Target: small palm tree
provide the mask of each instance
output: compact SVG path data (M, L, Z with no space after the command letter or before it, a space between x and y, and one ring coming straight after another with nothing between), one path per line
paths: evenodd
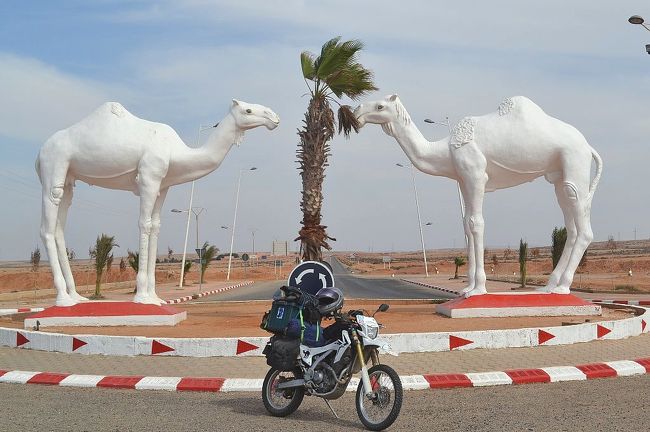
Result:
M527 242L523 242L523 239L520 239L519 254L519 264L520 270L521 286L526 288L527 271L526 267L528 251L528 246Z
M128 254L127 259L128 265L133 269L136 274L136 276L139 270L139 252L135 252L128 250L127 251ZM134 287L133 293L137 293L137 287L138 286Z
M559 262L561 256L563 252L567 237L567 231L565 227L560 228L554 227L552 234L552 243L551 248L552 266L554 270Z
M192 261L188 260L187 259L184 265L184 274L186 275L188 274L190 270L192 265Z
M129 250L128 251L128 256L127 258L128 264L134 271L137 274L139 270L139 252L133 252Z
M112 264L112 249L119 246L115 241L115 237L104 234L98 237L94 248L90 250L91 258L95 258L96 284L94 298L101 298L101 279L104 271L107 267L110 260Z
M377 90L372 80L373 74L356 60L364 45L358 40L341 42L340 37L336 37L324 44L319 55L305 51L301 53L301 61L302 73L311 95L303 126L298 132L300 140L297 152L297 156L302 183L301 210L303 214L302 227L296 240L301 240L301 255L304 260L322 261L322 248L331 249L327 240L336 240L326 234L326 226L321 224L321 212L323 200L322 188L330 150L329 142L335 134L335 118L329 102L338 103L338 128L347 138L352 130L358 132L358 123L350 107L342 104L337 99L346 96L354 100L371 91Z
M200 266L201 271L200 278L202 284L204 281L204 275L208 267L214 258L218 253L219 249L215 246L210 244L206 241L202 246L203 252L201 262L201 268Z
M454 279L458 279L459 277L458 272L460 267L464 265L465 265L466 262L464 258L459 256L454 258L455 270Z

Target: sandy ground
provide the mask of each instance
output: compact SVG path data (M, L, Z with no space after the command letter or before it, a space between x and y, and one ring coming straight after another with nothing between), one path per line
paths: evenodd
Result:
M48 328L48 330L76 334L82 333L168 337L220 337L261 336L269 334L258 328L263 313L270 308L270 302L215 302L199 304L184 304L175 306L188 312L188 319L174 327L105 327ZM650 293L650 241L618 242L615 249L609 244L595 243L590 249L586 263L576 275L573 288L624 294ZM409 303L393 301L389 312L377 316L385 324L387 333L450 331L557 326L569 323L618 319L629 316L629 311L605 309L602 317L551 317L451 319L435 315L435 304L423 302ZM46 264L34 273L27 263L4 264L0 265L0 304L4 307L51 304L55 294L49 269ZM348 253L335 254L353 273L360 275L416 275L425 273L420 252L400 253ZM244 280L283 280L294 266L296 256L283 257L281 267L275 266L273 261L261 263L257 266L244 267L239 259L233 260L230 279L234 282ZM515 250L495 249L486 251L486 270L490 279L506 282L518 281L519 264ZM429 270L436 284L453 289L462 286L463 280L450 280L454 273L453 258L463 254L462 250L428 251ZM187 275L188 286L176 292L180 264L158 264L157 277L158 290L168 290L170 299L197 292L197 274L196 267ZM115 266L103 277L102 291L112 296L121 296L127 301L134 286L135 274L130 268L122 272ZM527 266L530 281L543 284L551 271L550 248L532 248ZM94 291L95 274L88 260L75 260L72 267L81 295L91 295ZM210 284L225 284L227 260L213 262L206 273L207 291ZM21 328L25 314L0 318L0 326ZM345 309L360 308L374 310L378 304L347 300ZM382 262L387 255L392 259L390 265ZM500 282L487 282L496 285L507 285ZM461 275L467 267L461 267ZM631 268L632 276L627 275Z
M596 292L629 293L650 293L650 240L640 240L610 243L604 242L593 243L588 250L586 263L577 269L572 288ZM334 254L356 274L391 275L401 275L424 274L423 256L420 252L378 253L352 252ZM520 278L519 274L518 249L485 249L485 268L488 279L519 283ZM544 285L553 268L549 247L529 247L527 266L528 283L532 285ZM455 267L453 263L456 256L466 257L465 249L427 250L428 268L431 275L437 274L449 278L454 277ZM459 274L464 275L467 270L467 265L460 267ZM391 263L387 264L382 262L385 257L391 259Z
M262 316L270 307L270 301L254 301L252 302L218 302L199 304L175 305L178 309L187 311L187 319L174 327L76 327L70 328L48 327L43 331L73 334L92 334L125 335L157 337L225 337L264 336L270 334L259 328ZM392 301L389 311L375 315L379 322L385 325L383 333L454 331L559 326L565 323L579 323L628 318L634 315L630 310L620 307L614 309L603 308L603 316L565 317L476 318L466 319L450 319L434 313L435 305L428 301ZM345 301L345 310L354 309L364 309L370 312L375 311L380 302ZM0 327L8 327L21 328L26 313L7 317L0 317ZM332 321L324 321L324 327Z

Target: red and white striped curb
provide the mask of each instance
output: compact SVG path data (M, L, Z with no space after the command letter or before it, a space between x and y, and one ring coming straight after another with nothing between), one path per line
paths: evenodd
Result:
M0 309L0 316L13 315L13 314L22 313L40 312L44 310L44 308L38 308L24 307L22 308L4 309Z
M602 300L598 299L593 299L589 301L596 302L612 304L630 305L643 306L650 306L650 300L612 300L604 299Z
M164 304L176 304L207 296L212 295L230 290L236 288L253 284L253 281L247 281L238 284L226 287L204 292L188 296L186 296L171 300L166 300Z
M460 294L456 291L451 290L434 285L432 285L425 283L411 280L402 278L399 279L402 280L402 281L426 287L456 295L456 296L460 296Z
M640 375L650 373L650 358L633 360L623 360L572 366L562 366L487 372L452 374L431 374L399 376L405 390L439 389L463 387L481 387L501 385L544 383L587 380L599 378ZM71 387L95 387L146 390L230 392L261 391L263 379L237 378L121 376L87 375L25 371L17 370L12 371L0 370L0 383L57 385ZM346 391L355 391L359 383L359 378L352 378Z

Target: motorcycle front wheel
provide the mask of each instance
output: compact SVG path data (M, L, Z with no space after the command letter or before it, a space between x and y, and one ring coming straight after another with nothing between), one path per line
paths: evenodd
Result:
M363 382L360 380L356 394L356 407L358 415L361 421L367 429L375 431L386 429L396 420L401 410L403 395L403 390L398 374L389 366L383 364L379 364L370 368L368 372L372 389L372 393L370 397L366 396L363 386Z
M272 415L278 417L284 417L294 412L300 405L303 399L305 390L303 386L286 389L276 389L279 383L296 379L303 378L299 367L292 371L285 372L272 368L267 373L263 383L262 392L262 397L265 408Z

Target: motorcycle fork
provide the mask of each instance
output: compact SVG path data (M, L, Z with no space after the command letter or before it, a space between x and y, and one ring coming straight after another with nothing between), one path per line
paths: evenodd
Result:
M369 377L368 370L361 345L361 343L358 337L356 330L350 331L352 341L356 348L358 358L361 363L361 377L364 389L365 396L372 396L373 392Z
M380 364L377 350L375 349L374 348L371 352L371 359L373 366Z

